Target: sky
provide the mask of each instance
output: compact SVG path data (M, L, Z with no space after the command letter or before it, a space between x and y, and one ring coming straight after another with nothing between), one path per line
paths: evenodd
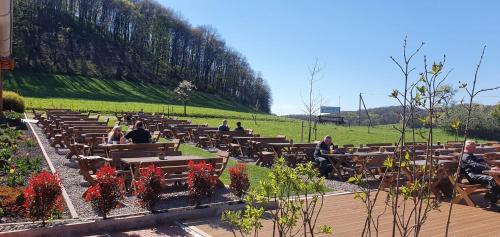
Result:
M448 84L458 89L459 81L472 82L483 45L487 46L477 85L479 89L500 86L500 1L461 1L457 0L423 1L408 1L394 0L388 1L286 0L253 0L249 1L221 0L158 0L161 4L175 11L193 26L209 25L215 28L226 44L243 54L256 72L261 72L272 90L272 112L279 115L301 113L303 109L302 100L307 97L309 69L317 59L322 69L318 75L320 79L314 86L315 94L321 95L325 101L324 105L340 106L342 110L358 110L359 93L363 93L364 102L368 108L397 105L397 101L388 97L392 90L405 88L401 73L389 56L402 60L402 40L407 36L409 52L425 42L424 48L415 57L412 66L416 68L410 79L416 81L419 72L423 71L423 59L425 55L430 63L439 61L446 55L445 71L453 69L447 80ZM500 102L500 90L480 94L474 102L493 104ZM455 100L460 101L465 95L465 91L459 90Z

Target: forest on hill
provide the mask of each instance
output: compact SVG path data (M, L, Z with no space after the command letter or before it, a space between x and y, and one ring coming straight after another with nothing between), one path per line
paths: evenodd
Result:
M174 88L181 80L188 80L195 84L198 91L215 94L235 100L245 105L269 114L272 100L270 89L261 75L253 70L243 55L226 45L224 41L213 28L206 26L194 27L170 10L151 0L14 0L13 54L17 64L17 70L36 72L43 72L85 76L109 79L161 84Z

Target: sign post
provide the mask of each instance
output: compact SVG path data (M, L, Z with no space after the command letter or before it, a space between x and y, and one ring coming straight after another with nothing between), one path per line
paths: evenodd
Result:
M320 109L320 113L331 113L329 114L336 113L340 113L340 107L325 106L321 106Z

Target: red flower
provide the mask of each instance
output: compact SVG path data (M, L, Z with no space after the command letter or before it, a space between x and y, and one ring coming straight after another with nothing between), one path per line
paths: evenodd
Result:
M217 179L214 175L213 165L209 164L204 161L197 163L191 160L188 164L189 171L188 176L188 186L189 192L192 197L197 205L199 205L202 199L211 195L217 183Z
M230 179L231 181L230 187L230 191L236 196L241 199L243 196L248 190L250 184L249 181L248 175L246 171L246 165L242 163L239 163L239 164L233 167L229 168Z
M86 201L90 201L93 207L98 213L102 214L105 220L108 213L113 209L120 206L119 200L123 197L124 184L123 179L116 176L116 170L108 165L104 165L102 168L97 171L95 183L87 189L83 196Z
M61 191L61 186L60 181L57 175L42 170L38 175L30 177L27 188L24 191L24 196L25 200L23 206L27 211L27 216L34 220L42 220L42 224L45 224L45 222L55 210L63 210Z
M163 184L163 178L164 174L161 168L157 168L152 164L147 167L140 170L140 177L134 182L135 190L134 194L139 198L141 206L149 210L153 211L154 205L158 202L159 198Z

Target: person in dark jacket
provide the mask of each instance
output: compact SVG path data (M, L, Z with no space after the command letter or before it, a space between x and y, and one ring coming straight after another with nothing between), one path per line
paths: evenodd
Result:
M497 202L500 197L500 186L495 182L494 178L488 175L481 173L485 170L496 169L498 168L490 168L483 158L475 156L474 153L476 146L475 141L467 140L464 149L464 154L462 158L461 169L462 172L471 184L480 184L488 188L490 192L484 196L489 199L493 207Z
M241 126L241 122L238 121L236 124L238 126L233 130L235 131L243 133L245 132L244 128Z
M328 159L323 157L323 154L327 154L330 152L332 145L333 147L332 141L332 137L328 135L326 136L325 136L322 142L318 143L315 150L313 155L315 160L315 163L319 165L320 175L326 177L327 177L333 168Z
M132 139L132 142L135 143L151 143L151 136L150 132L144 129L144 126L142 121L138 121L135 125L135 129L127 133L125 136L126 139Z
M218 127L218 131L222 131L226 132L230 130L228 124L227 126L227 121L225 118L222 123L223 124Z

